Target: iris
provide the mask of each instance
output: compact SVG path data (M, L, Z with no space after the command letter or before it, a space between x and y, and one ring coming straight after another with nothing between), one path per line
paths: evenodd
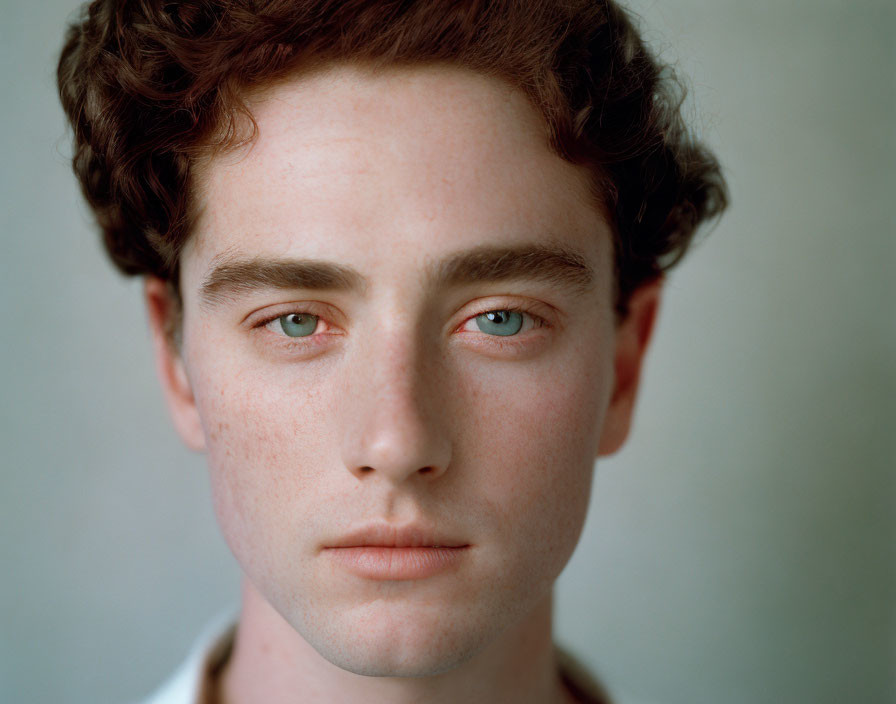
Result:
M509 336L517 334L523 326L523 317L521 313L516 311L502 310L496 311L490 311L476 316L476 323L480 330L486 333L501 336Z
M318 316L302 313L293 313L279 317L280 327L286 335L290 337L304 337L312 334L316 329L318 320Z

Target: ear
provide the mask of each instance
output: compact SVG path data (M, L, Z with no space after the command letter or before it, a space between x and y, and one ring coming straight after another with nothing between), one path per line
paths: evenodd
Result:
M176 298L167 282L155 277L146 276L144 286L144 294L153 345L157 375L162 385L168 407L176 429L184 443L191 449L197 451L205 451L205 437L178 341L181 313L181 303Z
M663 279L658 277L635 290L629 301L628 314L617 326L614 365L615 380L614 388L605 418L598 449L598 456L614 454L622 447L629 433L632 420L644 356L654 328L658 310Z

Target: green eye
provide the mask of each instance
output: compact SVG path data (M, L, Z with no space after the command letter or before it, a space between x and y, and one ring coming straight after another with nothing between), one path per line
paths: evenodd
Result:
M488 311L475 317L477 325L481 331L489 334L501 336L511 336L516 334L521 330L523 323L523 316L520 312L507 310Z
M286 335L293 338L311 335L317 329L318 316L312 315L305 313L291 313L291 314L280 316L278 320L281 328Z

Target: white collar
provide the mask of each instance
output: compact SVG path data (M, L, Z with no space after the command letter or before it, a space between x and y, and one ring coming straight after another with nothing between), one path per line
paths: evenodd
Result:
M238 610L230 608L220 613L211 621L206 626L194 642L186 659L167 681L148 698L143 700L142 704L197 704L203 678L210 661L221 656L222 650L226 650L232 642L232 633L237 621Z

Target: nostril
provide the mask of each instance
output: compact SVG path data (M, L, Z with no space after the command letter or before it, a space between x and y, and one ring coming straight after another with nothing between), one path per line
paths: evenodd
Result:
M371 482L378 477L392 481L401 481L410 479L414 476L421 475L428 481L434 481L447 470L440 463L410 465L406 464L384 462L380 464L364 465L356 464L348 469L357 480L365 480L367 475L371 475Z

